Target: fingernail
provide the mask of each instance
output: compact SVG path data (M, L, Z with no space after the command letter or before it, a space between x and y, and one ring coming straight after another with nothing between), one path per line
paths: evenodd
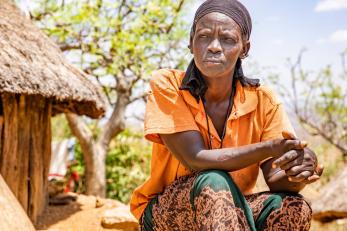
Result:
M301 147L303 148L307 147L308 143L307 141L301 141L300 144Z
M287 180L292 181L292 178L290 177L287 178L289 179Z

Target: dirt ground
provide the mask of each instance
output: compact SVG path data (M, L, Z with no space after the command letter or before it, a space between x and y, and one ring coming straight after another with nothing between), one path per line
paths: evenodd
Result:
M102 215L105 210L123 205L121 203L110 199L105 200L105 205L99 208L95 208L96 198L92 196L78 195L77 201L73 202L68 205L53 206L49 206L42 217L41 216L38 223L35 228L39 230L60 231L89 231L116 230L118 229L106 229L101 226L101 219ZM334 222L323 224L313 220L311 230L314 231L347 231L347 219L342 219ZM307 191L303 194L312 194L312 191Z
M44 213L39 219L35 229L39 230L60 231L90 231L113 230L119 230L117 229L104 229L101 225L101 219L103 214L105 210L124 205L117 201L108 199L103 202L105 203L102 207L96 208L96 198L92 196L78 195L77 200L67 205L49 206Z

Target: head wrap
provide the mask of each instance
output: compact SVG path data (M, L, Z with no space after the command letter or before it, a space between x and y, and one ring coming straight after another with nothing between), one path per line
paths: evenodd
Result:
M250 15L246 8L239 1L235 0L207 0L200 6L196 12L191 30L190 37L190 45L191 45L195 31L197 22L204 16L210 13L214 12L218 12L226 15L233 19L238 25L240 27L243 39L249 40L252 28L252 24ZM200 72L196 66L193 58L186 71L185 77L183 78L182 83L180 89L185 90L189 90L192 95L199 101L200 97L203 97L207 89L207 86ZM240 57L236 63L234 75L234 80L239 80L243 86L259 86L259 79L251 79L244 76L242 68L242 62Z
M252 23L250 15L246 8L239 1L235 0L206 0L197 10L194 19L193 25L191 30L194 34L197 22L204 16L210 13L214 12L218 12L226 15L233 19L237 23L241 30L242 34L247 41L250 37L252 27Z

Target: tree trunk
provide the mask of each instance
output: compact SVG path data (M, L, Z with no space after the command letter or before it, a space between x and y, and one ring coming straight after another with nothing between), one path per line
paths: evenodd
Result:
M78 140L81 146L82 151L85 164L86 194L98 196L105 197L106 193L105 176L105 164L106 150L100 145L95 142L89 129L81 118L74 114L66 113L66 117L70 128Z
M98 144L94 144L93 147L93 153L91 153L92 159L92 161L85 165L86 173L86 188L87 194L92 195L94 195L102 197L106 197L106 170L105 172L106 149L105 149Z
M76 115L70 113L66 113L66 117L68 121L70 129L79 142L82 150L85 163L86 191L87 195L93 195L102 197L106 197L106 169L105 164L106 156L110 142L114 137L125 129L125 110L130 101L129 99L130 93L126 92L124 93L119 93L115 107L110 118L102 129L99 139L95 140L91 131L83 120Z

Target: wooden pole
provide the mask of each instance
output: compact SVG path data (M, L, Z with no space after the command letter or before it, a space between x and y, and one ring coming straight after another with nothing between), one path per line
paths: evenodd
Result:
M2 94L2 104L3 106L4 120L3 137L1 166L0 167L1 173L7 184L12 191L12 192L17 198L18 192L18 184L19 172L20 170L18 164L18 154L17 150L18 144L18 106L15 94Z
M18 165L20 169L18 181L18 191L17 198L23 207L26 213L28 210L28 201L29 167L29 162L30 140L30 115L28 105L27 106L28 97L21 95L19 99L19 107L18 120L20 121L18 125Z
M39 215L41 215L48 203L47 186L49 165L51 154L51 102L40 96L32 96L29 100L28 106L30 109L30 122L31 126L30 133L30 137L29 167L29 176L30 180L29 189L28 215L35 224Z

